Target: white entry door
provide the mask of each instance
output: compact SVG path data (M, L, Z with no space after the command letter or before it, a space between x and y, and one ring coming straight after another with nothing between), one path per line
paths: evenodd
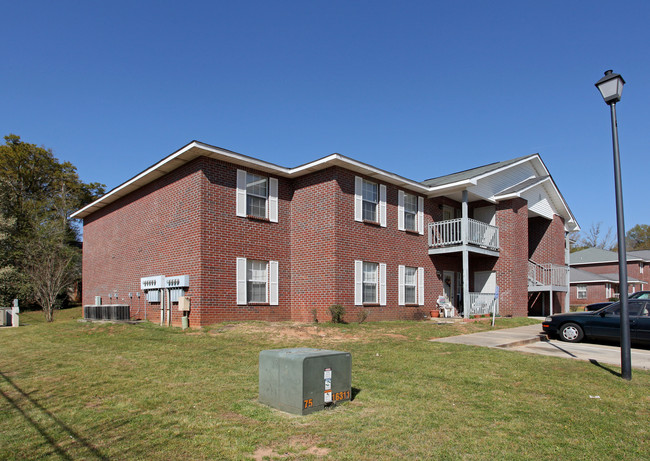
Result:
M451 304L455 307L457 307L457 303L455 297L454 283L455 281L455 273L452 271L443 271L443 287L444 293L447 298Z

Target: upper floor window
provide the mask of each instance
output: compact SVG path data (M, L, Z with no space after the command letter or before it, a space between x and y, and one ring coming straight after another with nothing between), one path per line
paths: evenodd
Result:
M263 218L267 218L268 179L251 173L247 173L246 178L246 211L247 215Z
M355 179L355 221L363 222L364 221L375 223L379 223L381 227L386 227L386 186L381 184L374 183L357 176Z
M244 170L237 170L237 195L236 206L237 216L246 217L248 216L263 219L267 219L272 222L278 222L278 180L275 178L271 178L251 173Z
M377 213L378 204L379 200L378 185L374 183L363 180L362 185L362 197L363 203L362 207L363 211L363 220L375 222L378 222Z
M424 198L399 190L398 193L398 230L406 230L419 233L420 234L424 234L424 209Z
M644 262L641 262L640 265L640 273L643 274L644 272Z

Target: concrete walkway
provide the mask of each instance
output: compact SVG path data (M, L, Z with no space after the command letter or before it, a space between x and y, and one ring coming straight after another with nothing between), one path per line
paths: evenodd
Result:
M569 343L556 340L548 340L543 332L541 323L528 326L482 332L478 333L435 339L430 341L488 347L505 348L516 351L588 361L611 365L620 366L620 348L616 346L605 345L590 343ZM632 368L650 370L650 349L631 348L631 355Z

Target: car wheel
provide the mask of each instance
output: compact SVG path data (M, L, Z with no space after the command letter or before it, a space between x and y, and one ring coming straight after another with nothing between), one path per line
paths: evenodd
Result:
M581 341L584 337L584 333L581 327L574 323L566 323L560 328L559 333L559 337L562 341L571 342L577 342Z

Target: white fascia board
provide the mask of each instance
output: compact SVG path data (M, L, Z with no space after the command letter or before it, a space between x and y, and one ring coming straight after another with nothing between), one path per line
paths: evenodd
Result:
M287 178L292 178L337 165L386 182L424 194L429 194L430 188L417 182L337 154L333 154L294 168L287 168L264 161L196 141L192 141L187 145L151 166L129 180L111 190L98 199L70 215L70 218L80 219L94 212L115 201L119 198L161 177L182 165L202 155L238 165L252 168ZM203 153L199 154L196 149L200 149Z

